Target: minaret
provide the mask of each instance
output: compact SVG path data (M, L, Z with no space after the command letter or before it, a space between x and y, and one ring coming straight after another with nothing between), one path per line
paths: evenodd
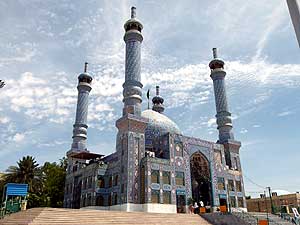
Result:
M160 86L156 86L156 96L154 96L152 100L153 104L152 110L159 112L159 113L163 113L164 111L164 104L163 106L164 99L160 96L159 87Z
M77 106L75 123L73 126L73 142L71 148L71 149L67 154L76 152L87 151L86 141L87 137L87 129L88 127L87 122L88 106L88 102L89 94L92 88L91 87L92 78L87 72L87 67L88 63L85 63L84 72L78 76L78 85L77 87L78 91L78 95Z
M216 121L218 126L217 128L219 131L219 138L218 142L223 143L229 140L234 140L234 137L232 131L232 124L231 113L229 112L226 93L225 83L225 79L226 73L224 69L224 61L218 58L217 53L217 49L213 47L213 55L214 59L209 63L209 66L211 70L211 74L210 77L212 78L214 87L215 101L217 114L216 115L217 121Z
M143 37L141 33L143 26L136 18L136 8L132 6L131 11L131 18L124 25L125 32L124 39L126 46L126 51L125 74L125 81L123 85L123 103L124 101L123 115L132 114L140 116L141 114L142 92L142 88L143 86L141 82L141 44L143 40Z
M120 159L120 172L122 176L122 180L120 184L123 190L118 203L123 204L127 204L129 211L130 209L129 204L140 204L142 198L142 194L140 184L140 179L141 161L145 156L145 131L148 121L147 119L141 116L142 91L141 74L141 43L143 39L141 32L143 26L136 18L136 7L131 7L131 18L124 24L125 31L124 40L126 44L125 81L123 85L123 99L124 105L122 117L116 121L116 126L118 130L116 145L117 152Z

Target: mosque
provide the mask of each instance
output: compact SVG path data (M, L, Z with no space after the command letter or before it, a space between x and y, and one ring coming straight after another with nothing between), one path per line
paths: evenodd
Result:
M126 46L125 71L125 81L123 85L123 116L116 121L118 131L116 139L116 152L106 156L89 152L86 145L87 137L87 119L89 94L92 88L92 77L88 74L86 65L84 72L78 76L78 97L75 123L73 127L73 142L71 148L67 153L68 164L65 187L64 208L91 208L109 210L179 213L187 213L187 208L190 203L202 201L208 211L217 211L220 206L224 205L231 209L238 209L246 210L246 204L243 179L239 154L241 143L235 140L232 129L232 119L229 111L226 94L224 62L217 55L217 50L213 48L213 59L209 64L211 72L210 76L213 82L216 107L217 128L219 132L219 137L217 143L197 138L183 135L177 124L164 114L164 100L156 86L156 96L152 98L153 108L142 111L142 102L143 86L141 78L141 47L143 39L142 31L143 25L136 17L136 7L131 7L131 17L124 25L125 32L124 39Z

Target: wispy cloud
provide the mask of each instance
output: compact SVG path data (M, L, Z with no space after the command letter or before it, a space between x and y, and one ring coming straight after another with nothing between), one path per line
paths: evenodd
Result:
M277 116L282 117L284 117L295 113L292 111L283 111L285 112L281 112L277 114Z

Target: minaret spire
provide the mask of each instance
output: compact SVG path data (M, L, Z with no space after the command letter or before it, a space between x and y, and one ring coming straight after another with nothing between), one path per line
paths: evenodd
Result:
M71 148L71 149L67 154L71 154L75 152L87 151L86 143L87 135L87 130L88 126L87 124L88 104L88 100L89 94L92 88L91 87L92 78L87 72L87 67L88 63L86 62L84 66L84 73L80 74L78 77L78 87L77 85L78 92L78 96L76 114L75 123L73 126L73 142Z
M154 96L152 100L153 104L152 110L156 111L160 113L163 113L164 109L164 104L163 106L164 100L160 95L160 93L159 86L156 86L156 96Z
M88 62L85 62L84 69L84 73L87 73Z
M227 101L225 82L225 79L226 73L224 69L224 61L218 58L217 49L213 47L213 58L214 58L209 64L210 70L211 68L211 73L210 77L212 78L214 87L215 99L216 108L217 114L216 113L217 122L219 133L219 143L223 143L229 140L234 140L234 136L232 132L232 123L231 114L229 111Z
M137 18L136 17L136 7L132 6L131 9L131 19Z
M136 8L132 6L131 11L131 18L125 23L124 27L125 31L124 40L126 44L126 51L125 74L125 81L123 85L123 103L124 101L123 115L132 114L140 116L141 114L142 92L142 88L143 86L141 82L141 44L143 40L142 32L143 26L136 18Z

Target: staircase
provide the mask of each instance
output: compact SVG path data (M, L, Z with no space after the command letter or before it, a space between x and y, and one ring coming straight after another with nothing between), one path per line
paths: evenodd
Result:
M87 210L69 209L47 208L35 208L15 213L5 217L4 219L0 220L0 225L28 225L26 224L35 225L50 225L67 224L78 225L82 224L87 225L110 224L166 224L187 225L191 224L204 225L212 225L208 222L202 218L198 215L192 214L166 214L154 213L132 212L105 211L97 210Z
M214 213L209 213L201 215L204 219L208 221L212 224L217 225L250 225L250 223L245 222L245 221L238 217L232 214Z

